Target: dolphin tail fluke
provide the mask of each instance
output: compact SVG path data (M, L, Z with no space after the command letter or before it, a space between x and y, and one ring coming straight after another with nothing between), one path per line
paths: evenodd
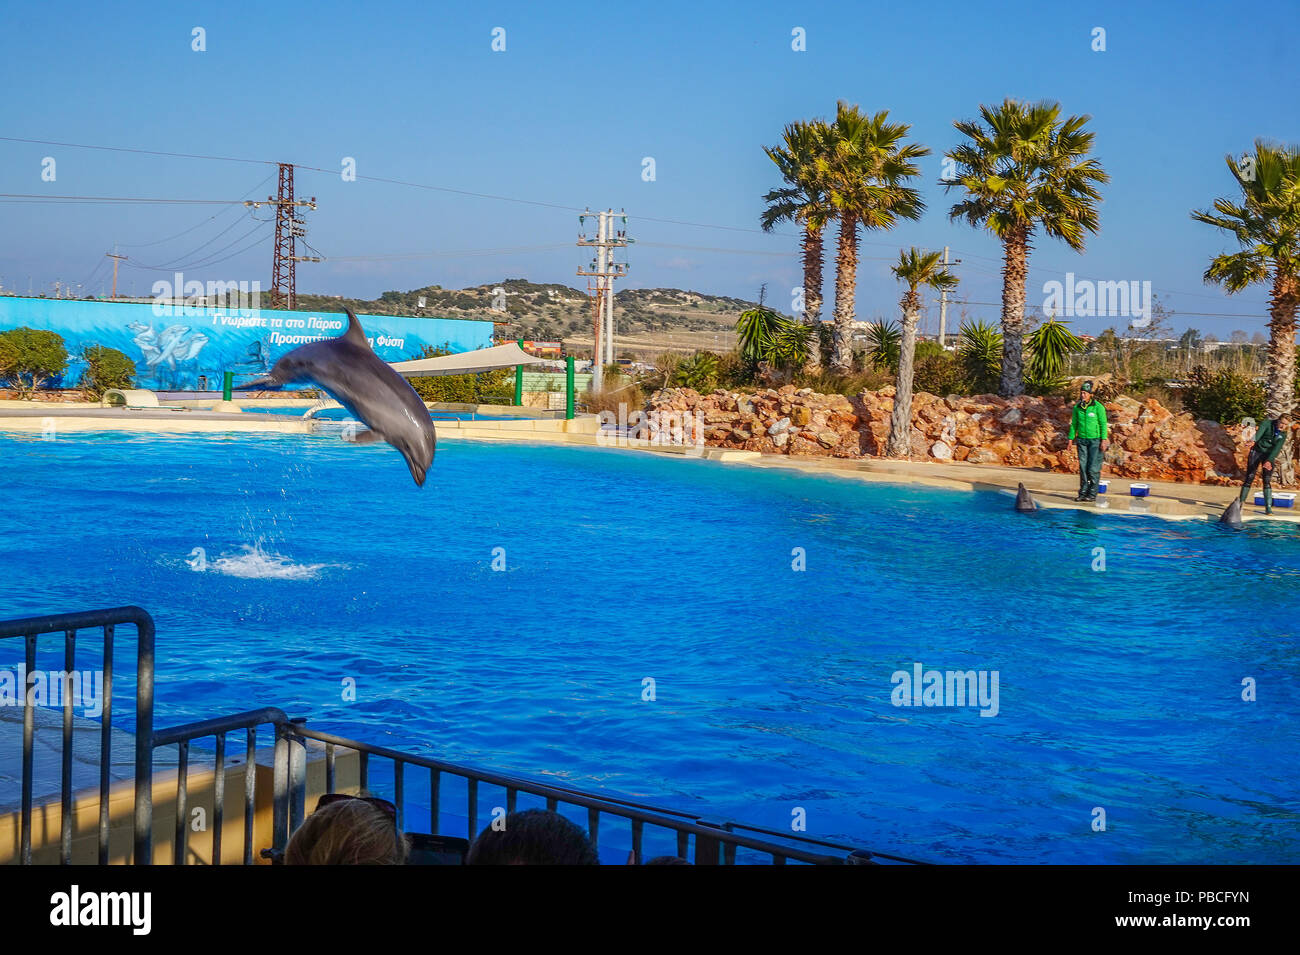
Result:
M1233 500L1225 510L1219 520L1220 524L1235 528L1243 527L1241 500L1238 498Z

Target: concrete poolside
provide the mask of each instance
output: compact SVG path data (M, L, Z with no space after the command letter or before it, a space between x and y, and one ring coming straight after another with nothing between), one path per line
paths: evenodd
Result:
M922 485L964 490L1014 491L1022 481L1042 508L1083 510L1122 515L1149 515L1172 519L1216 519L1238 492L1232 487L1149 481L1150 493L1145 499L1128 495L1129 479L1111 479L1110 490L1093 505L1072 501L1078 486L1077 475L993 465L840 458L799 457L717 448L655 446L602 434L595 415L581 415L571 420L527 407L429 404L430 410L472 414L471 419L436 421L439 439L567 444L700 458L717 462L839 476L850 479ZM290 415L203 410L212 406L211 399L168 402L157 408L105 408L85 402L41 402L0 400L0 431L47 435L111 431L142 433L311 433L338 425ZM1242 512L1245 521L1266 520L1300 525L1300 511L1278 507L1270 517L1249 502ZM304 411L315 402L311 399L242 399L237 402L243 408L290 408Z

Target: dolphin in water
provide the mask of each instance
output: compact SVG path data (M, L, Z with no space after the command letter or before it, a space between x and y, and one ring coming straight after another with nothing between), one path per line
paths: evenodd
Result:
M237 386L239 390L276 390L289 383L310 382L319 386L371 430L357 436L356 443L369 443L381 439L396 448L403 456L417 485L422 486L435 453L436 437L433 422L425 405L407 381L373 353L356 315L347 307L348 327L340 337L305 344L288 352L277 361L267 376Z
M1218 522L1223 525L1234 528L1240 528L1243 526L1241 501L1239 498L1233 500L1225 510Z
M1016 512L1034 512L1037 508L1036 503L1031 496L1022 482L1018 484L1015 505Z

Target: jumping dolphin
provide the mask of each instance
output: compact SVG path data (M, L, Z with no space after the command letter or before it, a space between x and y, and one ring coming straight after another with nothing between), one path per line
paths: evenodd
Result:
M372 430L357 435L357 443L368 443L381 438L403 454L416 485L422 486L434 455L436 443L435 429L427 409L410 384L373 353L356 315L346 307L348 327L340 337L306 344L292 350L278 360L267 376L237 386L238 390L276 390L289 383L310 382L318 385Z
M1018 512L1032 512L1036 510L1037 506L1023 483L1019 483L1015 504L1015 510Z
M1234 528L1240 528L1243 526L1242 515L1242 508L1240 498L1233 500L1219 519L1218 523Z

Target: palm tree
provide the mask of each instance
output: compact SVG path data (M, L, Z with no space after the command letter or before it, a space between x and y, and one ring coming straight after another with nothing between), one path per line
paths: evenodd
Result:
M769 191L764 197L767 207L760 222L764 231L771 231L776 224L785 221L795 222L802 227L804 322L814 330L810 343L808 363L814 366L821 365L817 331L821 320L824 244L823 230L835 213L818 172L818 162L823 156L829 127L823 120L790 123L784 130L782 146L764 147L765 153L777 166L787 186Z
M957 121L953 126L970 140L945 154L957 164L957 178L940 182L948 189L962 187L967 196L950 208L949 218L988 228L1004 245L1002 309L1003 351L999 392L1004 398L1023 394L1023 332L1029 252L1036 229L1064 241L1077 252L1083 251L1085 234L1098 232L1098 185L1110 179L1096 159L1087 158L1094 136L1084 128L1091 116L1072 116L1062 122L1060 104L1044 101L1031 105L1007 98L999 108L980 106L983 121Z
M910 452L913 378L913 362L915 347L915 333L921 305L918 289L923 286L936 290L954 289L958 282L957 278L942 265L940 252L923 252L914 247L907 251L901 251L899 262L891 270L898 279L908 286L901 300L902 312L902 334L890 433L885 454L890 457L905 457Z
M1204 273L1205 282L1223 286L1231 295L1257 283L1271 282L1266 415L1272 418L1290 411L1295 401L1296 321L1300 303L1300 147L1272 145L1257 139L1254 156L1244 155L1240 166L1231 156L1226 157L1228 168L1243 193L1240 201L1220 197L1214 201L1214 211L1193 211L1192 218L1231 233L1242 250L1215 256ZM1289 454L1280 458L1289 464Z
M833 369L848 372L852 365L852 335L860 227L868 229L890 229L901 219L918 220L925 207L919 192L906 183L920 172L913 160L930 153L928 147L903 141L911 125L889 122L887 110L866 117L857 106L841 101L827 135L827 152L817 166L839 220L835 291Z

